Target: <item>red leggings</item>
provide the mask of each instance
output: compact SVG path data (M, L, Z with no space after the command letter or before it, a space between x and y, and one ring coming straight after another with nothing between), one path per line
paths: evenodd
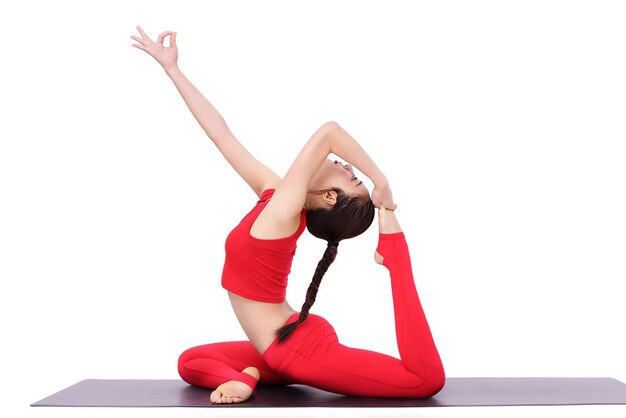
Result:
M271 385L304 384L324 390L350 396L422 398L432 396L442 389L445 382L444 370L415 287L408 247L403 232L389 234L380 234L377 252L385 258L383 264L390 272L398 348L401 360L385 354L362 349L348 347L340 343L333 327L322 317L311 313L284 343L278 344L276 338L263 354L259 354L249 341L227 342L203 345L186 350L179 358L178 369L182 379L193 385L209 388L215 388L228 380L239 380L253 387L256 382L241 370L252 365L260 370L259 384ZM289 317L288 323L297 320L297 313Z

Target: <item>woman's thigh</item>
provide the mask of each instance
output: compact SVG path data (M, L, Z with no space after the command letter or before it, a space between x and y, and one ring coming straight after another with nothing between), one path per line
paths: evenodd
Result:
M305 384L325 390L351 396L392 397L431 397L436 391L427 380L408 370L400 359L381 353L363 349L349 347L339 343L334 328L322 317L311 314L284 343L279 344L273 343L263 355L263 359L275 370L290 379L295 383Z

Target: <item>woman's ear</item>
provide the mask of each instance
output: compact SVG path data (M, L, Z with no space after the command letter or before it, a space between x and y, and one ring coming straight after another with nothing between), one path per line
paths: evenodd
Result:
M337 200L337 192L333 190L329 190L324 192L323 196L322 196L325 202L330 205L333 206L336 204Z

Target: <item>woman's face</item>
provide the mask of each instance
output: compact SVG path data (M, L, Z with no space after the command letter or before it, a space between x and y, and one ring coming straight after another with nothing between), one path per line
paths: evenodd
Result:
M335 187L342 189L346 194L359 194L369 197L369 191L362 181L355 176L352 166L348 164L344 164L340 161L327 159L320 168L311 180L309 187L310 192Z

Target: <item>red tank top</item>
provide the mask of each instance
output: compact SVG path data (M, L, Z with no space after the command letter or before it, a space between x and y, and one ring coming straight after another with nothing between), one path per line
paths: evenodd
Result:
M306 227L306 212L302 210L300 224L297 231L291 236L285 238L266 240L252 237L250 233L251 227L274 193L275 189L268 189L263 192L261 198L256 205L229 234L225 243L225 262L222 275L222 287L242 297L253 300L271 303L281 303L285 300L288 277L296 249L296 243Z

